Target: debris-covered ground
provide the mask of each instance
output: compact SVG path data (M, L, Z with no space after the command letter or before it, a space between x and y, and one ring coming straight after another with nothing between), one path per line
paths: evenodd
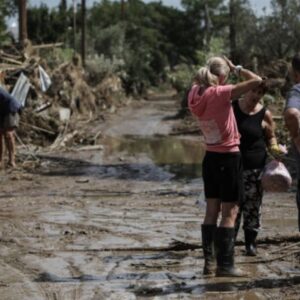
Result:
M203 259L200 240L200 227L204 214L204 203L202 199L201 162L203 151L200 136L174 132L173 127L180 128L178 121L168 117L177 113L177 103L171 95L158 95L122 108L115 114L106 115L104 121L101 117L89 121L79 120L78 127L83 133L80 138L90 142L71 144L61 148L54 145L43 148L19 144L18 168L13 170L1 170L0 215L1 236L0 287L1 299L81 299L288 299L299 299L300 283L300 237L297 231L296 209L294 190L284 194L266 194L264 199L263 216L263 226L258 243L259 253L257 257L245 257L243 252L242 235L238 239L236 263L250 275L246 278L233 279L225 278L206 278L202 276ZM65 133L60 141L67 141Z
M0 84L23 104L21 123L18 132L18 138L19 142L27 145L32 144L43 147L52 145L52 149L63 148L67 145L77 143L83 145L90 145L93 141L83 139L82 122L88 123L93 120L103 120L106 113L115 113L120 106L124 106L130 99L125 94L120 77L113 74L108 74L95 78L95 71L89 72L87 66L84 70L79 54L74 54L66 61L61 57L62 53L59 49L60 44L40 45L32 46L28 40L28 45L22 51L12 47L0 51Z

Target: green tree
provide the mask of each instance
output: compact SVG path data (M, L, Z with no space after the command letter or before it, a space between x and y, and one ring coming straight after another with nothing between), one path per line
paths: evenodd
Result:
M268 63L272 59L284 58L292 55L299 50L300 46L300 18L299 20L300 2L297 0L271 0L271 7L272 10L270 15L260 18L259 23L259 30L257 34L257 51L262 62Z
M193 33L194 38L193 39L196 47L209 49L210 41L214 33L216 27L216 23L218 22L221 11L223 4L224 0L206 0L202 1L194 0L182 0L182 6L186 9L187 19L191 22L189 30Z
M226 20L229 30L228 41L229 51L231 59L237 63L241 63L246 64L251 60L254 52L255 44L255 39L252 38L257 34L256 17L252 9L248 0L230 0L228 6L228 20Z
M6 32L7 26L5 21L6 17L7 17L11 16L17 12L17 0L0 0L0 41L3 42L8 39L8 33Z
M38 7L29 7L27 14L28 16L28 27L29 39L36 43L66 42L69 35L71 37L71 33L69 29L72 25L72 13L71 9L67 9L65 1L62 1L58 9L51 9L43 3ZM71 38L69 36L69 41Z

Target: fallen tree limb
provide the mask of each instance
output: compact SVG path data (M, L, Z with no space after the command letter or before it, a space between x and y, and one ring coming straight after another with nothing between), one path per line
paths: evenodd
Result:
M83 146L75 149L77 150L75 151L83 151L98 150L102 150L104 149L103 145L91 145L87 146Z
M59 47L63 46L64 43L60 42L61 43L52 43L46 44L36 45L32 45L33 50L34 49L38 49L49 48Z
M10 63L17 65L23 65L23 62L21 62L11 58L5 57L2 56L1 59Z
M26 123L21 121L20 124L27 126L38 131L41 131L52 135L56 135L58 133L49 130L47 129L42 128L37 126Z
M281 247L269 253L272 254L277 253L282 251L285 250L292 248L296 246L299 246L300 244L300 242L298 242L287 246Z

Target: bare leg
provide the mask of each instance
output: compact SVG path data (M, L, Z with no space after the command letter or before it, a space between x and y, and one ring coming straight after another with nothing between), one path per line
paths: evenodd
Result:
M222 205L222 216L220 226L221 227L231 228L235 226L235 222L238 212L238 203L236 202L223 202Z
M221 203L219 199L213 198L207 199L207 201L206 212L203 224L207 225L210 224L214 224L214 226L217 222L217 221L221 207Z
M15 141L14 130L12 129L5 131L5 139L8 152L8 165L12 167L14 167L16 166L15 159Z

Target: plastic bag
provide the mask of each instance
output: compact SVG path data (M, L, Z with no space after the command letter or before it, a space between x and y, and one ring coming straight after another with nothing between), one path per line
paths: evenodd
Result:
M261 180L263 189L268 192L285 192L291 187L292 181L291 175L283 163L277 160L271 160L265 167Z
M26 106L25 105L26 99L31 85L28 78L22 73L21 73L15 85L11 94L14 98L18 100L22 107Z
M50 78L49 76L44 69L40 66L38 66L40 78L40 82L41 90L44 92L46 92L52 83Z

